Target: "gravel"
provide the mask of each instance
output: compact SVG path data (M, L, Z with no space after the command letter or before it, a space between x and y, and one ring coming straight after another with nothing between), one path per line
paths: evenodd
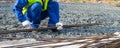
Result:
M65 37L69 37L84 36L88 36L101 34L105 33L120 32L120 9L119 7L115 7L107 4L93 3L67 3L62 2L58 3L60 4L60 17L61 15L60 22L62 22L64 24L77 24L92 23L104 23L105 25L96 26L88 27L80 27L64 28L64 29L60 31L60 35L59 33L55 33L47 31L41 31L37 33L28 32L20 33L5 34L1 34L0 37L1 38L11 37L24 38L38 38L42 39L49 38L56 38L61 37L61 38ZM0 6L0 30L13 30L22 29L26 28L21 26L23 25L15 25L17 24L21 24L16 18L12 10L13 4L14 3L4 3L0 2L0 4L3 4L1 5ZM42 24L47 24L46 21L48 19L44 20L43 19ZM3 25L4 23L4 27Z

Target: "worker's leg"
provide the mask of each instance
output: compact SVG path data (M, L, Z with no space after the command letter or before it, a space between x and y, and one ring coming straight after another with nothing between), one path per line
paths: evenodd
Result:
M32 23L32 28L38 28L40 26L35 24L40 24L41 19L40 15L41 17L41 8L42 8L40 4L41 3L35 3L30 7L29 7L28 11L26 17L27 15L27 19Z
M49 17L50 18L48 23L48 27L55 27L55 24L59 22L59 6L57 2L50 2L48 6L48 11L47 9Z
M48 16L48 12L46 11L42 12L41 13L41 20L43 20L47 18Z

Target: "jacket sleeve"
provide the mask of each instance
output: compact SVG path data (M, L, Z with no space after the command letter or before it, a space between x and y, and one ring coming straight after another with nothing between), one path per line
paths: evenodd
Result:
M25 21L26 19L22 12L23 7L26 6L28 1L26 0L16 0L15 4L13 8L13 12L15 13L17 19L21 22Z

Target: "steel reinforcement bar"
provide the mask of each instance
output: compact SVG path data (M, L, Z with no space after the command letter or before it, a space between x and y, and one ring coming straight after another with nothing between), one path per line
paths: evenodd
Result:
M51 27L53 28L48 27L47 28L43 28L33 29L28 29L16 30L6 30L0 31L0 34L7 34L11 33L24 32L29 32L36 31L40 31L52 29L55 29L57 27ZM77 27L87 26L91 26L100 25L102 24L96 23L91 23L89 24L77 24L67 25L63 25L63 29L64 28Z
M51 39L41 40L44 42L39 42L27 44L16 45L3 47L4 48L35 48L33 47L40 48L48 48L46 47L50 48L54 48L68 46L74 45L73 46L77 44L78 46L79 44L79 48L103 48L110 47L110 48L114 47L118 48L120 44L120 38L119 37L115 37L115 36L110 34L108 35L100 35L93 37L95 36L87 37L89 38L84 37L86 38L82 37L68 38L61 38ZM80 45L85 44L82 46ZM66 43L63 43L64 42Z

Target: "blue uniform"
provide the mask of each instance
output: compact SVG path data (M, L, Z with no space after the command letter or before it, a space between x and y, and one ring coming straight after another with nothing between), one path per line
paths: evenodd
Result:
M34 24L40 24L41 20L46 19L44 18L49 17L48 27L52 27L56 25L55 24L59 22L59 6L57 2L50 0L49 1L47 10L43 12L42 9L42 5L41 4L37 2L33 4L33 5L29 7L27 12L23 15L22 11L23 7L24 7L28 4L28 0L16 0L16 2L14 6L13 10L16 16L20 22L25 22L23 21L28 20L32 23L31 27L32 25L32 28L37 28L40 26Z

